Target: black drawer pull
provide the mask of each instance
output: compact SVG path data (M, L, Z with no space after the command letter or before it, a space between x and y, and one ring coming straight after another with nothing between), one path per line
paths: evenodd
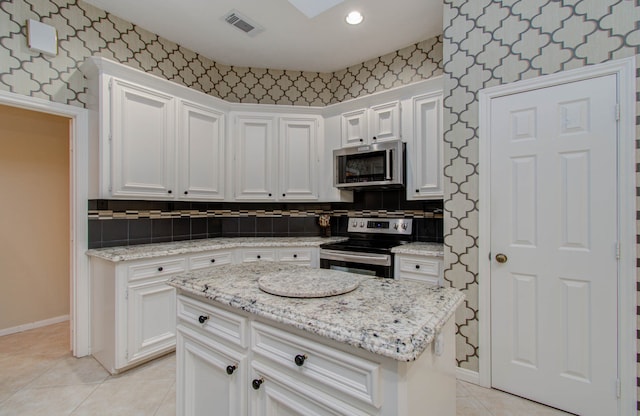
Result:
M214 259L211 259L211 263L215 263L216 259L215 261L215 257Z
M418 264L416 264L415 267L416 269L420 269L420 265Z
M230 365L226 367L226 372L228 375L232 375L237 368L237 367L233 365Z
M161 266L160 268L159 266L157 270L160 272L164 271L163 270L163 267Z
M300 355L296 355L294 359L295 364L300 367L300 366L304 365L305 361L306 361L307 357L306 355L302 355L298 354Z
M252 381L252 385L253 389L258 390L263 383L264 381L265 380L261 378L259 379L255 379Z
M293 258L297 258L297 254L293 254Z
M260 259L261 257L261 255L257 255L257 259Z
M208 316L200 315L198 319L198 320L200 324L204 324L209 318Z

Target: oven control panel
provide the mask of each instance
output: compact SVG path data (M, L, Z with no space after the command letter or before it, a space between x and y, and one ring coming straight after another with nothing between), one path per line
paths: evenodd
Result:
M370 233L405 235L412 235L412 219L398 218L349 218L347 232Z

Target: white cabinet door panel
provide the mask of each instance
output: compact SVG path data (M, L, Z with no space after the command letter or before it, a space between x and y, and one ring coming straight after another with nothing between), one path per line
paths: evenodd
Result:
M278 198L284 200L293 199L318 200L317 187L318 178L317 171L317 150L316 146L317 134L317 120L305 118L281 118L279 135L280 143L280 159L279 166L280 186Z
M367 121L367 109L365 108L342 114L341 118L342 122L341 124L342 128L342 147L357 146L368 142Z
M379 105L371 107L369 111L369 122L370 120L369 132L371 143L375 143L398 139L400 138L400 104L397 100L393 102Z
M175 139L174 124L174 100L172 96L119 80L113 78L111 86L112 99L111 104L111 140L112 144L111 153L112 172L111 176L113 196L128 197L145 196L157 198L173 198L174 162L174 143Z
M225 172L224 137L224 114L183 100L180 107L178 154L179 178L179 197L192 200L196 199L217 200L224 199L224 176Z
M128 290L128 350L127 359L129 363L139 359L145 358L154 353L166 349L172 349L175 343L176 293L174 288L166 284L166 279L133 285L129 285Z
M236 170L235 180L236 186L236 199L274 200L274 185L273 180L274 164L274 119L270 117L248 116L238 116L236 120L235 154Z

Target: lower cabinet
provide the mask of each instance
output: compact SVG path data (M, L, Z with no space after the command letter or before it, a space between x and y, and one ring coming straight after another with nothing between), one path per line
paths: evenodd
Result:
M177 416L226 415L274 416L330 416L343 415L412 416L418 414L428 416L455 416L455 348L447 348L437 354L431 345L415 362L402 362L377 355L275 323L269 323L250 314L198 300L180 294L177 299L177 389L176 412ZM455 345L455 323L450 319L440 333L440 344Z
M176 406L179 410L177 414L187 416L208 415L243 416L247 414L246 395L247 391L246 386L246 357L242 351L234 350L187 327L180 325L178 329L177 344L177 389Z
M318 267L319 249L314 247L284 247L280 248L239 248L155 258L148 260L114 262L91 256L91 333L91 354L113 375L174 350L176 343L176 290L165 283L171 276L188 271L197 270L239 262L256 261L286 261Z
M395 266L394 275L396 279L401 279L414 280L442 286L444 282L443 277L443 259L440 257L403 254L395 254L394 260Z

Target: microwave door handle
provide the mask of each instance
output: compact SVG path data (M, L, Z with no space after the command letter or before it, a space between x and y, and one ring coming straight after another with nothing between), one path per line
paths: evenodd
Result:
M392 180L391 171L392 149L387 149L385 153L385 180L389 181Z

